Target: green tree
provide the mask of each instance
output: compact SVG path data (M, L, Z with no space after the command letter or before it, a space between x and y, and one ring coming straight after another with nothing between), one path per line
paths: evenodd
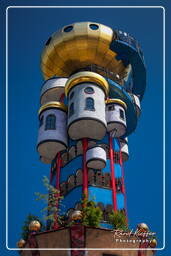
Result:
M30 233L29 229L29 225L31 221L35 220L39 221L41 225L41 230L39 231L43 231L45 228L45 226L44 226L43 222L40 221L39 217L35 216L36 215L29 214L26 218L25 222L24 220L24 225L22 227L22 232L21 237L26 241L28 238L29 233Z
M83 204L83 211L82 209L83 217L83 222L82 220L83 225L85 225L95 227L99 227L100 223L102 219L102 214L103 214L101 209L98 207L97 207L96 203L92 200L89 201L88 199L84 198L82 202Z
M45 220L50 220L51 224L51 226L52 228L55 222L56 216L58 216L58 224L62 224L62 216L59 215L59 203L61 206L61 201L63 198L60 194L59 190L58 190L50 184L48 179L45 175L43 178L43 183L48 193L43 194L38 192L35 193L36 197L37 195L36 201L38 201L42 200L46 205L41 211L43 214L44 221Z
M127 230L127 225L126 218L125 214L119 211L116 211L115 213L113 210L111 214L109 214L109 223L113 225L115 229L118 229Z

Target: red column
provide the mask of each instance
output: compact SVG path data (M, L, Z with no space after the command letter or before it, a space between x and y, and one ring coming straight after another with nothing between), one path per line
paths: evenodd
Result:
M110 135L109 133L109 142L110 148L109 152L110 156L110 160L111 174L111 178L112 192L112 196L113 202L114 212L118 211L117 210L117 206L116 193L116 184L115 179L114 164L114 156L113 143L113 139Z
M58 200L59 200L58 198L60 194L60 177L61 161L61 156L60 151L57 155L56 166L56 188L58 191L58 193L56 195L56 207L58 211L58 202L59 204ZM57 212L54 217L55 217L54 228L55 229L59 228L58 227L58 212Z
M124 207L126 215L126 220L128 225L127 207L126 206L126 194L124 180L124 170L122 157L121 146L121 142L120 144L120 163L122 174L122 192L124 196Z
M88 142L87 143L87 138L83 138L82 140L83 152L83 196L85 196L85 198L88 198L88 172L86 162L86 154Z

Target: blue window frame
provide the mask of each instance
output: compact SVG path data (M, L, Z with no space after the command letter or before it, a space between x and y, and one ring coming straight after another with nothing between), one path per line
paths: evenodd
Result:
M85 106L85 110L94 111L95 111L94 103L94 99L90 97L88 97L87 99L86 97Z
M46 117L46 121L45 130L55 130L56 128L56 116L53 114L51 114Z

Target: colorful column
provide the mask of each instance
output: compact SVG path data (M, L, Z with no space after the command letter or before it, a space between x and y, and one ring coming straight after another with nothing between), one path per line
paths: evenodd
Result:
M82 140L83 152L83 197L88 198L88 171L86 163L86 156L88 141L87 143L87 138L83 138Z
M114 164L114 157L113 142L113 138L109 133L109 142L110 150L109 148L110 160L111 176L112 193L113 205L114 212L118 211L117 210L117 206L116 193L116 184L115 179Z

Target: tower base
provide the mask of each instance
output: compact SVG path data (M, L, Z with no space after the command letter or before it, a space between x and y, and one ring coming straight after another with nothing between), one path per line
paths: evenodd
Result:
M87 227L77 224L70 227L65 227L54 231L50 231L39 233L31 233L24 248L32 248L32 250L24 250L20 251L21 256L149 256L154 255L154 250L149 247L149 243L148 239L143 237L137 236L133 233L129 232L122 232L113 230L98 228ZM58 248L62 250L40 250L37 248ZM71 250L65 250L69 248L74 248ZM92 248L96 248L93 251Z

